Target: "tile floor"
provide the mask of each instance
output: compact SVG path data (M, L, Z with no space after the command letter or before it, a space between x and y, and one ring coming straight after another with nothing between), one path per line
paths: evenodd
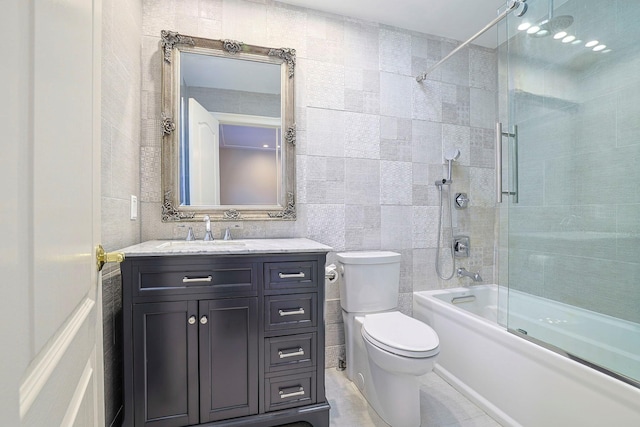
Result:
M421 391L421 410L422 416L421 427L452 427L456 426L469 427L501 427L498 423L456 390L435 373L429 373L423 377ZM328 368L326 372L326 393L328 401L331 406L330 418L332 427L389 427L386 423L371 409L364 398L353 384L347 378L345 373L334 368Z

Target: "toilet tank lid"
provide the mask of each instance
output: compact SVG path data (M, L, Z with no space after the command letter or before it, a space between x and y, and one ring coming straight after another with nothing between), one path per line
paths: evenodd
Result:
M336 254L338 261L344 264L378 264L400 262L401 254L389 251L355 251L353 252L342 252Z

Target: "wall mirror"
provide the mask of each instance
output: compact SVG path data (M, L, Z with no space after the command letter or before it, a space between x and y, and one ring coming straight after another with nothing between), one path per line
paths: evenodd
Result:
M170 31L162 31L163 76L162 93L162 185L164 196L162 221L193 221L209 215L212 220L296 220L295 189L295 166L294 77L296 56L294 49L253 46L232 40L213 40L189 36Z

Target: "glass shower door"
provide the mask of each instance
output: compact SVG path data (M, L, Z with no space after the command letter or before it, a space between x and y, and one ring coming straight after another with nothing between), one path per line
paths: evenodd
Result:
M640 380L640 27L636 21L640 13L640 1L564 0L528 0L529 9L523 17L511 15L502 26L505 41L499 46L500 98L504 152L503 201L500 210L504 225L501 231L501 284L508 284L506 325L515 333L607 372L637 386Z

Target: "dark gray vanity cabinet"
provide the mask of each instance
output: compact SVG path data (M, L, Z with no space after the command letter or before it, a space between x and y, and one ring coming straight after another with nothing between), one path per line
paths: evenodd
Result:
M286 255L188 255L128 257L121 266L123 280L124 394L124 426L172 427L191 426L245 426L268 427L304 421L315 427L329 426L328 406L324 392L324 358L323 293L325 253Z

